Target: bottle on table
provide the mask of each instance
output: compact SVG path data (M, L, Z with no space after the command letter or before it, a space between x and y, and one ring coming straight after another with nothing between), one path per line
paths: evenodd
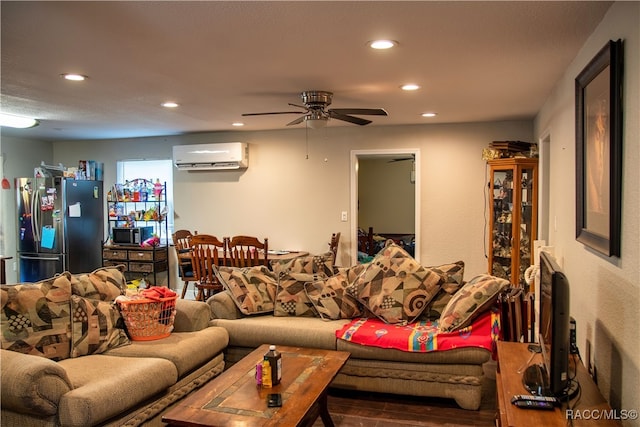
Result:
M273 385L278 385L282 378L282 357L280 352L278 352L275 345L270 345L269 350L264 356L264 359L269 361L271 372L271 381Z

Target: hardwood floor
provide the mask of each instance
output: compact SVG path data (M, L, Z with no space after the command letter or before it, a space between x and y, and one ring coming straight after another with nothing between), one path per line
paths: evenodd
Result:
M444 426L495 426L495 413L496 409L495 394L495 379L489 373L483 384L483 395L480 409L476 411L465 410L458 407L453 400L436 398L418 398L420 397L357 392L333 389L329 390L328 405L329 411L336 427L403 427L412 426L421 427ZM317 420L312 427L319 427L323 425L321 420Z

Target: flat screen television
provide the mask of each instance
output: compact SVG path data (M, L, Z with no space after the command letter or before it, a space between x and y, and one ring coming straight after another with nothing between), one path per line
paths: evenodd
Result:
M560 398L572 397L574 392L569 371L570 337L570 296L569 281L553 257L548 252L540 251L540 276L539 341L543 357L543 364L529 366L523 377L526 388L533 394L553 396Z

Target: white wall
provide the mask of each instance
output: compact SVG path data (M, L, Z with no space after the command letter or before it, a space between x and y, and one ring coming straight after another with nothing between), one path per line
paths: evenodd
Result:
M415 183L411 183L412 161L408 160L391 162L389 157L383 158L362 158L358 160L358 227L367 230L372 226L375 233L410 234L415 234Z
M556 254L571 283L571 313L577 323L578 344L582 357L586 358L589 346L591 350L590 360L596 367L599 387L615 409L639 409L638 389L640 384L640 335L637 330L640 325L640 214L640 132L639 128L640 74L639 60L640 46L640 2L616 2L583 47L555 88L535 122L536 138L550 137L550 151L549 244L555 247ZM624 72L624 139L622 201L622 245L620 258L601 256L575 240L575 146L574 79L593 57L607 42L619 38L624 40L625 67ZM640 425L637 421L627 421L626 425Z
M221 236L248 234L269 238L270 248L307 250L313 253L325 252L332 232L342 232L338 262L347 266L350 259L349 248L350 222L340 222L340 211L349 211L350 193L350 151L356 149L420 148L422 171L421 260L426 266L464 259L468 276L486 272L484 218L485 163L481 158L481 151L493 140L514 139L532 141L532 123L528 121L445 125L361 127L333 127L309 132L308 159L304 128L262 132L242 131L104 141L68 141L54 143L54 161L74 166L78 159L93 159L105 162L105 186L115 182L115 160L138 158L170 158L172 145L217 142L242 141L250 143L249 169L237 172L192 172L176 171L174 175L175 226Z

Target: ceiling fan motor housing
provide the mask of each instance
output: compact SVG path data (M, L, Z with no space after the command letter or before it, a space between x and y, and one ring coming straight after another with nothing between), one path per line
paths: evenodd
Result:
M323 108L331 104L333 92L321 91L305 91L300 94L302 100L306 107L310 109L319 108Z

